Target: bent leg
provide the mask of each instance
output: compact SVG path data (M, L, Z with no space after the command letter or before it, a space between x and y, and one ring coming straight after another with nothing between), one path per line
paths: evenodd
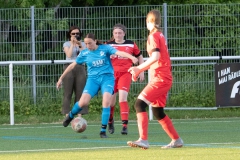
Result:
M153 114L158 121L160 125L161 125L163 129L167 134L170 138L175 140L179 138L179 136L173 125L172 121L171 120L164 112L164 111L163 107L152 107Z

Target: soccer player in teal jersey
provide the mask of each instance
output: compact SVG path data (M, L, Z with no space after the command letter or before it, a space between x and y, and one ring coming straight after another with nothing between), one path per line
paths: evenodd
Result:
M91 99L97 94L100 89L103 97L102 100L102 125L100 133L100 138L107 138L106 129L108 122L110 114L110 101L113 93L114 87L114 71L111 62L110 56L114 54L131 59L133 63L137 63L138 59L135 57L125 52L119 51L112 47L108 45L102 44L96 39L94 34L88 33L84 39L87 48L81 51L76 60L76 61L69 65L63 73L59 79L57 83L57 88L61 88L62 80L66 74L72 70L77 64L81 64L85 63L87 66L87 70L88 76L86 84L81 97L79 101L75 103L72 109L64 120L62 125L66 128L76 115L81 111L83 107L88 107Z

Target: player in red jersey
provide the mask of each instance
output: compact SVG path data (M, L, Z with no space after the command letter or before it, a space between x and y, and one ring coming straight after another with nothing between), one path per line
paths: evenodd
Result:
M161 16L159 10L153 10L148 13L146 18L147 28L150 32L147 41L147 51L149 55L149 59L140 65L136 67L131 67L128 71L132 74L132 78L135 82L137 76L143 71L150 69L151 78L149 82L139 95L135 103L135 107L137 116L137 120L139 133L140 138L136 141L128 141L127 144L132 147L139 147L143 149L149 148L148 137L148 116L145 108L151 105L153 114L163 129L172 140L168 145L161 147L164 148L175 148L183 146L183 142L174 127L172 122L168 116L164 112L164 108L166 104L167 94L170 89L172 85L172 78L170 57L168 51L167 44L163 34L160 28Z
M127 101L128 93L130 88L131 82L131 75L128 71L129 68L132 67L132 62L130 59L118 56L112 56L112 59L111 59L114 70L115 81L114 92L111 103L111 109L109 123L109 133L113 134L114 132L114 122L113 118L114 114L114 110L116 102L116 96L118 92L119 94L119 100L120 112L122 123L122 129L121 134L126 135L128 132L127 128L129 112L129 106ZM126 33L126 28L124 25L120 24L116 24L113 28L113 35L112 39L108 42L106 43L108 44L120 51L123 51L128 53L138 58L139 62L139 64L143 63L143 56L142 56L138 47L133 41L129 40L125 40L124 37ZM143 72L138 75L140 81L144 81L144 72Z

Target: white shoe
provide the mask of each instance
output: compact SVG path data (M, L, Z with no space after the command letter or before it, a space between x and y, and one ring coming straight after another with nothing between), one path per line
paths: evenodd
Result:
M176 139L178 140L173 140L167 145L160 148L163 148L165 149L170 148L179 148L183 146L183 140L180 138Z
M149 147L149 145L148 140L143 140L140 138L136 141L128 141L127 144L131 147L138 147L144 149L148 149Z

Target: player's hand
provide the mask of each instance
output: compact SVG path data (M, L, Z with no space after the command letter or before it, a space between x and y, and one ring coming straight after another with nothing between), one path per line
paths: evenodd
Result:
M56 85L57 90L59 90L60 87L61 89L62 84L62 80L60 79L59 79Z
M112 59L114 59L118 57L116 56L118 55L114 54L109 57Z
M136 67L132 67L128 69L128 73L129 71L132 75L132 79L135 83L137 81L138 77L138 76L140 73L140 69L139 69Z

